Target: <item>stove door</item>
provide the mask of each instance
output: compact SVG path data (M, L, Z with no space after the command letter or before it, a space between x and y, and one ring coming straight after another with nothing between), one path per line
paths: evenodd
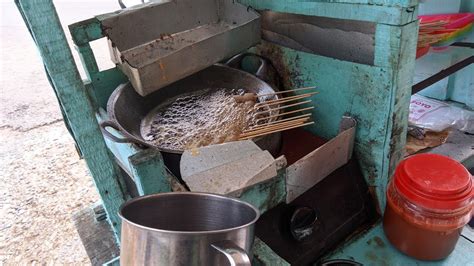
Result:
M368 227L378 218L367 186L355 159L352 159L349 163L341 167L309 190L287 205L283 203L263 214L256 226L256 235L280 256L293 265L307 265L316 261L352 235ZM258 260L258 254L254 255Z

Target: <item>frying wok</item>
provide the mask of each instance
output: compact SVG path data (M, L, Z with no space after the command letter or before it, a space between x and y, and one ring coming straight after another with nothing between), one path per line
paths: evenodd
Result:
M265 82L246 72L223 65L216 64L181 80L158 90L144 97L138 94L129 82L117 87L110 97L107 104L107 112L110 119L101 123L101 128L105 136L116 142L123 143L132 143L147 147L159 149L162 153L165 164L173 174L180 177L179 170L179 163L183 150L175 150L163 148L145 140L140 129L142 121L150 112L170 104L173 100L183 95L209 88L240 89L257 94L268 94L274 92L273 88ZM255 143L263 149L267 150L274 154L278 153L280 146L281 135L278 133L277 133L254 139ZM109 127L113 128L121 133L122 137L118 137L110 133L107 129ZM266 98L260 97L260 101L269 100L278 96L273 95Z

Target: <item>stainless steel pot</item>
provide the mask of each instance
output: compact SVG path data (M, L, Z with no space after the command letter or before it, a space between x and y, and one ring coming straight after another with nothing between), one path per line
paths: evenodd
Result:
M239 200L218 195L202 193L182 192L184 193L164 193L136 198L127 202L121 207L120 214L122 221L120 265L241 265L250 265L251 257L251 250L254 238L254 225L259 217L259 211L251 205Z
M162 152L164 161L167 166L176 176L180 177L179 166L182 150L175 150L165 149L144 140L140 130L140 126L142 121L150 111L155 110L158 106L169 104L171 100L188 93L208 88L244 89L248 92L253 92L259 94L266 94L274 92L273 88L265 82L246 72L222 65L217 64L163 88L149 95L142 97L135 91L130 83L122 84L113 92L108 101L107 106L107 111L110 120L101 123L101 127L104 135L116 142L123 143L133 143L148 147L157 148ZM277 133L263 137L254 140L261 148L269 151L273 154L278 154L280 147L281 135ZM112 134L106 129L109 127L113 128L121 133L123 137L119 138Z

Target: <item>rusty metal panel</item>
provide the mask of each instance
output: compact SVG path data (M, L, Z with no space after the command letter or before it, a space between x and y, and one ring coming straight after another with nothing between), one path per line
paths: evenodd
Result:
M374 63L375 37L375 23L360 21L330 18L269 11L262 11L262 38L268 41L286 47L301 51L353 62L371 65Z
M192 1L169 1L162 3L151 3L110 14L99 16L104 33L108 38L112 59L128 77L136 91L143 96L240 52L259 42L260 38L260 22L258 13L232 0L196 0Z
M286 180L287 186L287 195L286 202L289 203L318 183L335 170L348 162L352 155L356 128L355 127L355 120L349 119L344 119L343 126L347 126L347 122L349 121L350 125L347 129L343 128L344 130L334 138L288 167Z

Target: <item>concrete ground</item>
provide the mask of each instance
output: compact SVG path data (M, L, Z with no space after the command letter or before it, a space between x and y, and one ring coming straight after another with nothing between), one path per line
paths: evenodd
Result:
M98 195L84 162L78 158L73 141L64 125L56 98L47 80L40 57L22 19L12 0L0 0L0 177L0 265L15 265L28 263L55 264L88 264L89 261L71 219L72 214L90 205L98 200ZM63 1L54 1L64 27L74 22L89 18L93 15L116 10L119 6L115 0L85 1ZM112 64L108 58L107 48L104 41L99 41L93 45L101 67L110 67Z

